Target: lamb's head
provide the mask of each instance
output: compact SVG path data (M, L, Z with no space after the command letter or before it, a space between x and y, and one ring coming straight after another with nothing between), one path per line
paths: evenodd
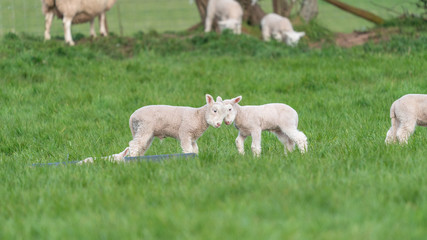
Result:
M289 32L284 32L284 36L285 36L284 40L288 45L293 47L297 45L299 41L299 39L305 35L305 32L301 32L287 31Z
M234 19L226 19L228 20L218 21L218 25L221 32L227 29L229 29L233 31L233 33L238 34L239 30L240 22L238 20Z
M226 100L222 101L226 110L227 114L225 118L224 119L226 125L230 125L235 119L237 114L237 110L236 105L241 101L242 97L243 96L238 96L238 97L228 100Z
M220 127L227 113L221 98L222 97L218 97L217 100L221 100L221 101L217 102L215 102L212 96L208 94L206 94L206 98L207 108L205 115L206 122L210 125L216 128Z

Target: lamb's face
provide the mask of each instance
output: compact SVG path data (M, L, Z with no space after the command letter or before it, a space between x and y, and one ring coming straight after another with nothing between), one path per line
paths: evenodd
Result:
M232 124L236 117L237 113L236 107L235 109L233 106L230 100L226 101L224 101L225 106L227 113L226 117L224 119L225 124L228 125Z
M224 105L221 101L215 102L212 97L208 94L207 93L206 98L206 99L208 107L205 116L205 118L208 124L216 128L219 128L227 114ZM222 99L219 96L218 99Z
M284 39L287 45L288 44L290 46L296 46L298 43L301 37L303 37L305 34L305 32L285 32L284 35L285 35L285 39Z
M223 101L224 107L227 113L225 119L224 117L224 122L228 125L232 124L235 119L237 115L237 103L241 101L242 97L240 96L229 100L225 100Z
M218 21L218 25L220 29L221 32L227 29L229 29L233 31L233 33L237 34L238 32L239 25L239 21L238 21L234 19L227 19L229 20Z

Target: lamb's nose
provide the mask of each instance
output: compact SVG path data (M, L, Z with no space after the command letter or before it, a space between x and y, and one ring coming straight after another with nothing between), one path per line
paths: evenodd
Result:
M217 123L216 126L219 127L221 126L221 123Z
M225 121L226 125L230 125L230 122L229 121Z

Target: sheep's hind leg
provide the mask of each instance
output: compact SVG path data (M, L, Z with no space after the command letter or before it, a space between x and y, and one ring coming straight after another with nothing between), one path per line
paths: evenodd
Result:
M54 13L50 11L45 14L45 26L44 39L46 40L50 40L51 38L50 31L52 22L54 15Z
M96 33L94 25L95 19L92 19L90 22L90 34L92 38L95 38L96 37Z
M400 124L400 123L396 118L392 118L391 121L391 126L387 133L385 141L387 145L388 144L395 143L396 141L396 133L398 128Z
M307 150L308 146L307 139L306 135L302 132L296 129L286 129L285 131L281 130L294 142L295 142L299 149L301 153L305 153Z
M131 157L142 156L144 155L146 151L150 146L154 138L152 135L147 135L139 136L137 135L133 140L129 142L129 154Z
M287 151L292 152L295 148L295 142L290 139L286 134L279 130L278 131L274 131L274 132L279 140L284 146L284 152L286 156L287 152Z
M409 122L401 123L399 126L397 130L397 135L396 133L397 139L398 139L400 144L407 144L409 139L410 135L414 132L416 124L416 121L407 121Z

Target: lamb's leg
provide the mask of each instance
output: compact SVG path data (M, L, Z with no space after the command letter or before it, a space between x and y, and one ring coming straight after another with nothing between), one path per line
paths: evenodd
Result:
M106 17L105 12L103 13L101 13L99 17L100 27L100 32L101 36L105 36L104 37L108 36L107 25L106 21Z
M96 37L96 33L94 25L95 19L92 19L90 22L90 33L91 37L95 38Z
M208 4L206 17L205 22L205 32L210 32L212 27L212 23L215 16L215 11L214 6L211 6L211 4L215 4L210 2Z
M308 147L307 138L304 133L296 129L282 129L283 132L294 142L295 142L299 149L301 153L305 153L306 152Z
M385 141L386 144L390 144L396 142L396 134L398 127L400 124L399 120L395 118L392 118L391 121L391 126L387 133Z
M183 151L183 153L194 153L193 147L192 145L192 141L191 137L184 135L185 136L180 136L180 139L181 147Z
M292 152L294 150L295 146L295 142L290 139L286 134L279 130L274 132L278 138L280 142L284 145L284 153L287 154L287 151Z
M146 151L150 146L154 138L151 134L141 135L139 135L137 134L134 139L129 142L129 154L131 157L142 156L143 156Z
M196 141L194 140L192 143L193 152L197 154L198 154L198 146Z
M268 27L264 27L262 28L262 32L263 40L266 41L270 41L270 32Z
M245 154L244 147L244 142L246 138L246 136L242 135L239 131L239 133L235 141L236 146L239 153L243 155Z
M262 131L261 129L257 129L251 132L252 141L251 148L254 155L254 156L259 157L261 153L261 136Z
M397 130L397 139L398 139L400 144L407 144L409 139L410 135L414 132L416 124L416 121L412 120L404 122L401 122Z
M65 42L71 46L75 45L72 39L71 31L72 17L70 17L64 16L63 19L64 28L64 32Z
M50 31L52 22L54 15L55 14L51 11L45 14L45 26L44 39L46 40L50 40L51 38Z

